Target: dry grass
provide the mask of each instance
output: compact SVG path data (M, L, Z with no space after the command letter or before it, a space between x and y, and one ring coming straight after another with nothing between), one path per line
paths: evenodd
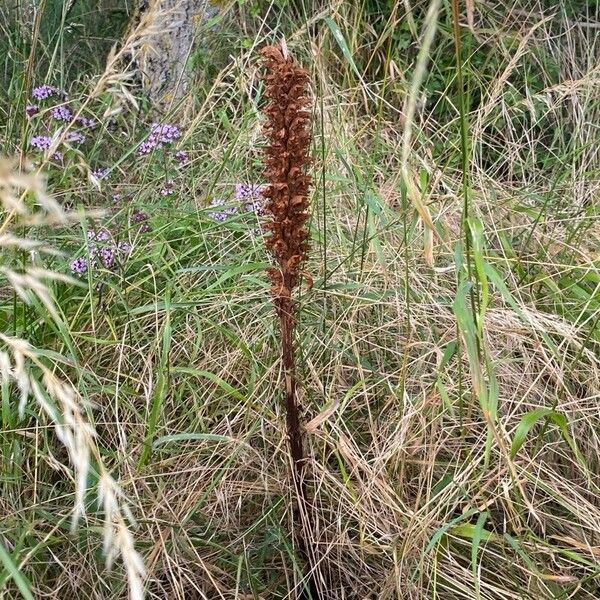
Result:
M415 61L395 66L385 56L387 37L371 46L369 25L348 2L324 6L343 36L351 56L362 65L386 64L385 78L358 78L331 26L318 18L285 33L294 54L311 58L315 113L314 152L317 157L309 265L316 284L302 295L297 337L309 466L309 487L316 517L314 539L322 584L331 599L596 599L600 574L599 431L600 363L597 334L600 232L598 228L598 46L593 30L529 3L516 13L476 1L470 82L484 81L487 94L469 117L470 216L473 235L473 285L481 302L475 312L456 301L467 272L455 249L464 238L458 122L452 75L439 97L429 75L413 91L412 137L408 139L400 117L413 80ZM131 183L134 199L152 210L154 231L146 246L140 242L126 274L106 285L100 303L91 281L67 293L63 283L51 284L64 327L50 331L30 315L28 329L69 361L50 367L88 402L72 414L88 423L80 429L119 484L139 526L132 531L136 551L144 557L146 597L160 600L294 598L304 569L294 551L288 467L277 338L264 267L268 259L252 224L237 217L216 225L205 211L208 198L228 194L236 181L256 181L261 123L257 111L258 73L253 49L238 53L202 91L202 99L183 102L182 114L197 106L184 136L192 151L192 164L180 180L178 196L164 200L152 195L153 169L118 163L114 170ZM19 396L5 387L3 434L3 485L1 542L36 597L108 599L127 597L126 571L117 564L109 574L101 556L103 517L90 502L75 534L64 523L83 497L72 493L81 454L62 451L49 434L54 426L30 415L17 419ZM428 73L438 73L448 28L441 13L429 58ZM399 27L408 5L420 25L420 4L399 2L383 32ZM0 596L19 598L18 587L1 564ZM494 47L498 66L486 70L475 58ZM130 540L118 526L111 543L133 554ZM54 178L52 192L68 195L77 184ZM253 45L278 38L264 23ZM49 242L81 239L43 231ZM89 474L103 489L109 471ZM125 515L106 494L103 501L124 521ZM88 206L103 203L84 187ZM480 351L469 354L470 335ZM1 309L12 310L12 296Z

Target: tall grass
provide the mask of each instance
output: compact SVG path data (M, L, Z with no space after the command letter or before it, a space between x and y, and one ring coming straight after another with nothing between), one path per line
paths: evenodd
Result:
M285 37L291 53L310 69L314 179L309 237L313 251L306 265L315 283L298 298L296 349L313 526L309 537L325 598L531 599L597 598L600 521L598 297L598 6L594 3L521 1L512 7L485 2L445 3L414 1L232 3L204 30L192 60L196 80L188 98L160 117L160 126L176 124L182 136L144 155L139 148L153 136L146 103L117 53L92 55L94 32L106 36L106 21L86 14L83 1L64 14L60 1L48 0L31 38L13 24L16 13L3 12L3 107L0 135L7 153L34 160L47 181L47 197L69 215L69 222L24 224L4 208L3 243L18 238L24 246L4 247L2 265L21 277L30 266L54 275L20 296L4 270L0 306L0 333L11 364L2 369L0 597L127 598L129 565L141 577L140 560L105 565L105 513L97 502L104 472L122 491L119 518L136 517L126 544L114 520L112 544L143 557L146 598L293 598L304 567L293 535L284 411L279 398L278 332L269 297L264 218L251 206L258 198L235 184L264 185L261 173L264 93L256 49ZM31 148L31 136L57 132L50 98L32 118L24 114L32 89L44 82L68 90L65 108L95 121L82 144L67 141L66 123L44 153ZM73 403L42 411L45 393L20 405L17 361L6 341L27 340L26 368L66 385ZM79 435L91 442L85 482L78 454L63 443ZM74 282L64 280L76 259L86 259L89 269ZM97 257L127 241L108 268ZM80 17L92 33L82 43L77 25ZM31 191L21 199L29 210L37 206ZM113 31L121 33L126 13L119 12ZM69 430L65 414L86 424ZM178 162L176 151L188 152L188 162ZM72 528L73 507L83 514ZM131 43L144 43L140 30Z

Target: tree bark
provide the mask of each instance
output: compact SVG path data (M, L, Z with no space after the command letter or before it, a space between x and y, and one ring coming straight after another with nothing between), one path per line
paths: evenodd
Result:
M141 77L141 85L157 110L177 101L189 91L190 75L186 68L187 61L191 53L198 27L216 13L218 9L208 0L139 0L137 8L133 15L129 31L140 26L145 29L144 42L137 47L133 59Z

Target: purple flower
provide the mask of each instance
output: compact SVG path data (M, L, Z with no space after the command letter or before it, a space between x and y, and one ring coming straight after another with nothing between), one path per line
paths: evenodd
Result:
M51 146L52 142L52 138L45 136L35 136L31 138L30 143L31 145L39 150L46 150Z
M188 152L182 150L175 152L175 158L180 164L184 165L188 163L189 161L189 156Z
M55 120L64 121L69 121L72 117L72 113L67 107L63 106L55 106L51 111L51 115Z
M26 113L28 117L32 117L39 112L39 106L34 104L28 104L26 107Z
M99 253L100 257L100 261L105 268L110 269L114 266L115 262L116 254L116 248L113 246L106 246L101 249Z
M235 199L245 201L245 208L247 212L253 212L259 216L264 215L263 197L262 194L264 190L264 186L261 185L237 183L235 187Z
M132 245L127 241L123 241L119 243L114 242L109 230L105 229L98 230L88 230L86 234L88 244L88 258L84 257L76 260L71 263L71 269L74 274L81 275L90 270L102 268L114 271L120 258L123 263L132 251Z
M245 203L245 208L246 212L252 212L259 216L265 216L265 209L262 200L256 199Z
M106 177L107 176L109 172L109 168L107 167L100 167L92 171L92 175L98 179L102 179Z
M82 144L86 141L86 137L84 135L77 131L73 131L66 134L66 141L71 143Z
M140 222L145 221L148 219L148 215L144 212L140 210L135 210L132 216L132 220L135 222Z
M57 151L53 153L51 157L53 160L58 161L62 160L63 156L62 152L58 151Z
M52 86L44 84L44 85L37 87L32 90L32 96L37 99L42 100L46 99L58 93L59 91L58 89Z
M261 198L264 186L260 185L238 183L235 187L235 199L240 200L254 199Z
M71 262L70 267L72 274L81 276L87 272L88 268L88 260L84 257L80 257Z
M160 191L161 195L165 196L172 195L174 192L174 180L170 179L168 179L167 181L166 179L164 186Z
M114 203L119 203L123 198L123 194L119 193L116 193L112 195L112 199Z
M221 222L225 221L226 219L235 214L237 210L236 207L228 207L218 211L209 213L209 217L216 221ZM216 198L211 201L210 206L215 207L223 206L227 202L223 199L219 198Z
M128 255L132 252L132 247L130 243L126 241L123 241L118 244L118 250L123 253L123 254Z
M178 127L170 124L163 124L153 123L151 126L151 136L155 136L156 140L162 143L168 144L177 139L182 135Z
M141 155L146 155L152 152L153 150L162 148L163 144L169 144L180 137L181 135L179 128L173 125L167 124L152 123L150 133L148 137L138 148L138 153Z
M96 123L97 122L93 119L89 118L80 115L76 120L80 125L84 127L89 128L93 127Z
M146 155L151 153L157 147L156 140L149 138L140 144L138 148L138 153L141 155Z
M110 235L108 231L104 230L96 231L91 230L87 230L87 236L88 240L93 241L102 242L110 240Z
M140 223L142 224L139 230L140 233L150 232L151 228L147 222L149 217L146 213L140 210L135 210L132 215L132 221L136 223Z

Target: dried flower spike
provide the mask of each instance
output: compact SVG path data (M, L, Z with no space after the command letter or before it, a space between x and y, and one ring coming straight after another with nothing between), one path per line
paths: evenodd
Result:
M295 357L294 338L295 321L292 294L300 279L302 264L307 259L308 245L308 233L305 226L309 216L308 192L311 180L305 169L310 161L308 153L310 142L310 113L306 110L309 104L307 93L309 75L287 53L270 45L261 51L267 72L264 78L268 103L264 111L267 118L264 132L269 142L265 149L264 172L268 186L261 192L266 200L265 213L273 218L264 226L272 234L264 240L278 266L269 269L273 301L280 323L281 346L285 383L284 391L287 433L291 463L291 482L297 499L293 512L295 538L299 553L307 567L308 594L303 591L296 597L319 600L318 561L308 542L311 538L313 522L305 476L306 467L295 371Z
M310 133L309 129L310 113L306 111L309 101L306 95L309 76L307 71L302 68L290 57L284 58L280 49L270 46L262 50L267 70L265 77L266 89L265 94L270 104L264 109L267 119L265 130L269 143L265 150L265 167L264 175L268 184L262 195L267 199L265 211L274 218L265 227L272 233L266 240L266 244L280 267L269 270L273 296L284 301L290 297L299 280L302 264L307 257L308 245L308 234L305 224L309 217L308 191L312 178L305 172L309 161Z

